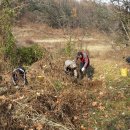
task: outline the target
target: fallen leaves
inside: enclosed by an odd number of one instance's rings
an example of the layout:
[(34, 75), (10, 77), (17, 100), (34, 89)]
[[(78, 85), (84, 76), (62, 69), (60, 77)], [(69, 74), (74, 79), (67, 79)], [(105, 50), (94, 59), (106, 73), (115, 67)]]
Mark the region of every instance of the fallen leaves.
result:
[(98, 106), (99, 109), (103, 111), (104, 111), (105, 107), (103, 106)]
[(102, 103), (99, 103), (95, 101), (96, 102), (92, 102), (92, 106), (95, 107), (96, 107), (101, 110), (104, 110), (105, 108)]
[(8, 106), (8, 110), (11, 110), (12, 106), (11, 102)]
[(0, 96), (0, 100), (6, 100), (7, 98), (3, 95), (4, 96)]
[(38, 130), (43, 130), (43, 125), (39, 123), (38, 123), (36, 124), (35, 125), (35, 129)]
[(88, 130), (82, 125), (81, 125), (80, 130)]
[(97, 102), (93, 102), (92, 105), (94, 107), (95, 107), (99, 104)]
[(105, 94), (102, 92), (100, 92), (99, 95), (102, 96)]

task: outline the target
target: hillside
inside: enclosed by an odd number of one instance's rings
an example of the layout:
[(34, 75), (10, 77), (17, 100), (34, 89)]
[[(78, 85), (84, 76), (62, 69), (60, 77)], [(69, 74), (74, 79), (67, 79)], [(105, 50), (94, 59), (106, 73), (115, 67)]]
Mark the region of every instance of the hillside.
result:
[[(111, 41), (108, 37), (102, 35), (102, 40), (100, 36), (92, 33), (89, 37), (85, 35), (81, 42), (81, 40), (78, 40), (82, 37), (82, 33), (77, 37), (73, 39), (76, 41), (70, 41), (75, 43), (75, 48), (78, 42), (84, 43), (83, 50), (88, 48), (90, 57), (91, 65), (93, 69), (93, 77), (92, 81), (87, 80), (85, 77), (81, 82), (77, 83), (72, 82), (71, 78), (66, 75), (63, 70), (64, 62), (67, 58), (74, 59), (74, 55), (68, 57), (59, 51), (66, 47), (67, 37), (61, 30), (58, 36), (55, 31), (58, 33), (57, 30), (52, 30), (45, 32), (40, 31), (40, 35), (36, 35), (39, 30), (35, 27), (26, 26), (24, 27), (14, 27), (14, 35), (21, 47), (23, 45), (27, 46), (31, 44), (25, 43), (29, 40), (34, 44), (38, 43), (41, 46), (44, 46), (47, 50), (50, 43), (52, 46), (49, 53), (53, 56), (53, 59), (47, 54), (39, 61), (27, 67), (27, 76), (29, 85), (19, 88), (15, 88), (15, 86), (11, 85), (10, 74), (4, 74), (5, 82), (3, 79), (1, 86), (0, 94), (1, 94), (0, 98), (1, 102), (0, 106), (1, 114), (0, 112), (1, 120), (1, 129), (8, 129), (15, 130), (13, 129), (30, 130), (54, 130), (95, 130), (99, 129), (106, 130), (110, 130), (114, 129), (119, 130), (125, 130), (130, 128), (130, 121), (129, 110), (130, 106), (129, 97), (129, 86), (130, 78), (128, 77), (123, 78), (120, 74), (120, 69), (127, 65), (122, 59), (123, 56), (129, 54), (129, 48), (124, 48), (114, 45), (112, 47)], [(38, 76), (42, 76), (43, 78), (39, 80)], [(111, 49), (105, 50), (105, 46)], [(46, 34), (45, 38), (42, 37)], [(58, 48), (55, 47), (57, 44)]]
[[(130, 16), (129, 9), (130, 11), (129, 1), (121, 0), (111, 0), (111, 2), (106, 4), (99, 1), (82, 0), (78, 2), (74, 0), (6, 0), (0, 0), (0, 130), (130, 130), (130, 64), (126, 63), (125, 59), (130, 56)], [(84, 67), (81, 69), (81, 63), (84, 64), (89, 60), (86, 54), (80, 53), (80, 56), (76, 64), (77, 66), (76, 70), (79, 75), (77, 80), (71, 73), (67, 75), (64, 70), (64, 65), (66, 60), (75, 60), (78, 51), (86, 51), (90, 59), (90, 64), (84, 77), (80, 79), (81, 70), (83, 71)], [(22, 81), (21, 81), (15, 86), (12, 80), (13, 75), (14, 80), (25, 79), (27, 78), (28, 84), (24, 85)], [(26, 76), (23, 74), (25, 69), (19, 68), (19, 73), (15, 67), (22, 66), (26, 69)], [(73, 70), (73, 68), (68, 68), (68, 70)]]

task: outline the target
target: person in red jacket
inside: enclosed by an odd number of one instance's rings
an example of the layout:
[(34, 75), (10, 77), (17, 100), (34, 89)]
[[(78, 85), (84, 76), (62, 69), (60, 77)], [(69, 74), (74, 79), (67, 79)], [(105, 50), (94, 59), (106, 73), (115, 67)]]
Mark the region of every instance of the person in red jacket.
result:
[(89, 57), (87, 53), (85, 52), (79, 51), (77, 54), (76, 59), (76, 63), (79, 59), (80, 63), (80, 69), (82, 76), (83, 79), (83, 74), (85, 74), (87, 70), (88, 66), (89, 68), (90, 62)]

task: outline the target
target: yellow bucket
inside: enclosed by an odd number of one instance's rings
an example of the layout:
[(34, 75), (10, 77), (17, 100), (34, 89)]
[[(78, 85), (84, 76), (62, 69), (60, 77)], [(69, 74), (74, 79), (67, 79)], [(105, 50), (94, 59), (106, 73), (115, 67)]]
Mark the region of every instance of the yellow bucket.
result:
[(120, 72), (121, 70), (121, 76), (123, 77), (127, 77), (128, 75), (128, 69), (126, 68), (121, 68)]
[(44, 80), (44, 76), (37, 76), (37, 78), (39, 81), (43, 81)]

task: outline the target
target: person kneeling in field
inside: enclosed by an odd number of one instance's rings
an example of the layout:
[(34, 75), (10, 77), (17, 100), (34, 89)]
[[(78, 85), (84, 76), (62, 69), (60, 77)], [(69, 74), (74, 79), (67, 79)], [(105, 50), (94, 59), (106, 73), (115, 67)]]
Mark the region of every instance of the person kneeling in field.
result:
[(71, 60), (66, 60), (65, 62), (64, 69), (65, 73), (69, 75), (74, 77), (76, 79), (78, 76), (77, 69), (76, 71), (77, 66), (75, 62)]
[(18, 85), (20, 81), (21, 83), (22, 81), (22, 85), (27, 85), (28, 83), (26, 76), (26, 73), (24, 68), (20, 66), (20, 67), (17, 68), (13, 70), (12, 75), (12, 80), (14, 85)]
[(80, 69), (80, 73), (81, 77), (80, 78), (82, 79), (86, 73), (88, 77), (89, 80), (90, 78), (87, 71), (89, 70), (90, 64), (89, 56), (88, 56), (87, 52), (85, 52), (79, 51), (76, 56), (76, 58), (75, 62), (77, 63), (79, 61), (80, 62), (79, 65)]
[(130, 56), (126, 58), (126, 61), (129, 65), (130, 64)]

